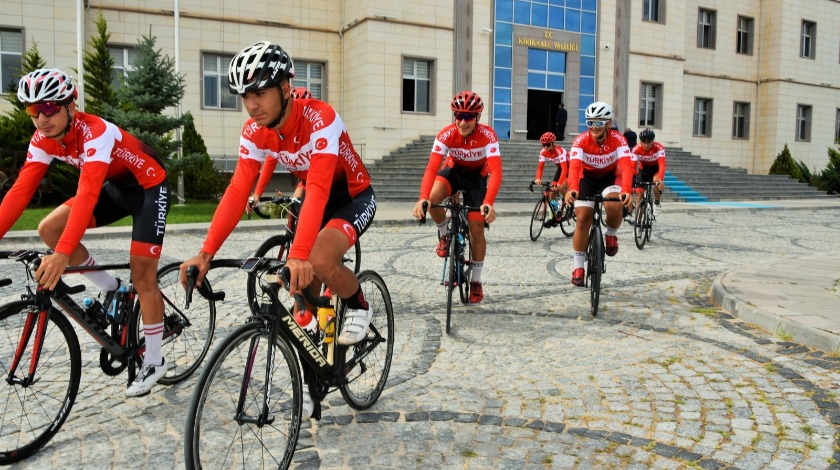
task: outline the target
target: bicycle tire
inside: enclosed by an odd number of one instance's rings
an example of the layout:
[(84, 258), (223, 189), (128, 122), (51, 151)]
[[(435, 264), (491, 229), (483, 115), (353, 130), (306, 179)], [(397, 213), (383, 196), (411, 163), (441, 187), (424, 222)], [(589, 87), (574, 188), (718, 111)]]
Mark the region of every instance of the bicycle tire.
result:
[[(69, 320), (53, 307), (47, 324), (36, 374), (36, 381), (26, 387), (3, 380), (0, 393), (6, 400), (0, 407), (0, 419), (3, 431), (0, 435), (0, 464), (10, 464), (27, 458), (49, 442), (59, 430), (69, 415), (77, 395), (81, 373), (81, 352), (78, 338)], [(7, 373), (16, 350), (31, 302), (27, 300), (20, 300), (0, 307), (0, 330), (6, 340), (0, 347), (0, 369)], [(21, 374), (28, 373), (31, 357), (32, 345), (37, 338), (34, 330), (23, 352), (17, 371)]]
[[(290, 244), (290, 238), (288, 233), (271, 236), (265, 240), (257, 249), (254, 254), (255, 257), (264, 257), (286, 261)], [(248, 304), (254, 314), (259, 314), (261, 307), (263, 301), (267, 301), (258, 285), (258, 276), (253, 273), (248, 273), (246, 281), (246, 293)], [(290, 311), (293, 305), (292, 299), (287, 295), (280, 295), (279, 297), (284, 306)], [(270, 276), (276, 275), (276, 271), (266, 271), (261, 274), (263, 276), (269, 275)]]
[(451, 232), (449, 247), (447, 280), (446, 284), (447, 300), (446, 321), (445, 330), (448, 336), (451, 330), (451, 320), (453, 297), (454, 290), (458, 281), (459, 261), (457, 250), (458, 250), (458, 234)]
[(645, 237), (646, 241), (650, 241), (650, 236), (651, 234), (653, 221), (656, 219), (653, 213), (654, 209), (652, 197), (648, 196), (647, 199), (647, 215), (645, 223)]
[(472, 270), (471, 249), (471, 243), (469, 235), (469, 230), (464, 232), (464, 239), (459, 254), (460, 258), (458, 276), (458, 282), (459, 294), (461, 303), (465, 305), (469, 303), (471, 274)]
[(546, 200), (543, 196), (536, 203), (530, 222), (530, 239), (533, 241), (537, 241), (543, 229), (548, 205)]
[[(282, 468), (289, 468), (300, 433), (303, 393), (309, 393), (303, 389), (299, 366), (296, 356), (283, 337), (278, 336), (274, 342), (273, 360), (269, 361), (265, 345), (269, 344), (269, 327), (260, 320), (239, 327), (219, 344), (197, 382), (189, 404), (184, 433), (184, 455), (186, 468)], [(263, 399), (266, 388), (271, 394), (268, 401), (274, 422), (263, 425), (238, 421), (237, 403), (242, 400), (244, 414), (252, 418), (258, 416), (263, 407)], [(266, 378), (270, 375), (271, 383), (266, 385)], [(269, 372), (268, 364), (273, 366)]]
[(636, 210), (636, 216), (634, 228), (634, 236), (635, 244), (639, 250), (643, 249), (647, 240), (645, 234), (645, 227), (648, 222), (647, 219), (647, 204), (648, 202), (646, 197), (642, 197)]
[[(198, 369), (209, 350), (214, 336), (216, 311), (215, 301), (209, 300), (196, 292), (188, 310), (184, 308), (186, 297), (185, 292), (180, 282), (180, 262), (173, 262), (158, 269), (157, 277), (164, 304), (164, 329), (162, 341), (162, 355), (169, 363), (169, 370), (158, 382), (162, 384), (171, 385), (183, 381)], [(134, 321), (130, 332), (138, 345), (144, 339), (141, 306), (139, 302), (135, 302)], [(210, 281), (205, 279), (204, 288), (212, 291)], [(136, 361), (138, 367), (141, 361)]]
[(375, 272), (367, 270), (358, 274), (360, 284), (371, 313), (370, 331), (366, 337), (354, 345), (345, 348), (345, 365), (361, 359), (361, 363), (344, 373), (347, 381), (339, 387), (341, 394), (349, 406), (357, 410), (369, 409), (378, 399), (385, 387), (393, 356), (395, 326), (391, 298), (384, 280)]
[(272, 203), (273, 197), (264, 196), (259, 198), (261, 199), (257, 203), (252, 206), (253, 212), (259, 217), (264, 219), (268, 219), (272, 217), (272, 211), (276, 204)]
[(576, 228), (576, 216), (574, 206), (569, 205), (564, 203), (561, 209), (560, 213), (562, 214), (561, 219), (559, 223), (561, 231), (566, 237), (570, 237), (574, 235)]
[(591, 313), (592, 317), (597, 317), (600, 298), (601, 278), (603, 267), (603, 260), (604, 250), (602, 246), (603, 239), (600, 226), (595, 223), (590, 231), (589, 244), (587, 250), (587, 271), (586, 275), (588, 279), (590, 287)]

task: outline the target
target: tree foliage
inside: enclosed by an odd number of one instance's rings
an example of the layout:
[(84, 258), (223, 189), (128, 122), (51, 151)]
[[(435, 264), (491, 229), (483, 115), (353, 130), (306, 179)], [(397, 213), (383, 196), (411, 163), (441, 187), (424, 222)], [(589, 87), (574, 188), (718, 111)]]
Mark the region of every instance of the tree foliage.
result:
[(89, 43), (90, 49), (83, 52), (85, 91), (85, 112), (109, 119), (103, 112), (106, 108), (116, 108), (118, 104), (116, 93), (112, 84), (115, 62), (109, 50), (107, 45), (111, 35), (107, 29), (107, 23), (100, 10), (96, 23), (98, 36), (93, 36)]
[(840, 146), (836, 148), (829, 147), (827, 150), (829, 160), (825, 169), (818, 173), (814, 172), (813, 179), (814, 185), (820, 189), (828, 192), (831, 194), (840, 194)]
[(197, 131), (191, 114), (186, 113), (187, 122), (184, 127), (183, 137), (183, 158), (179, 160), (172, 160), (167, 168), (170, 175), (170, 184), (174, 187), (177, 175), (182, 172), (184, 177), (184, 191), (187, 198), (206, 200), (217, 200), (224, 190), (227, 183), (225, 178), (216, 170), (211, 159), (208, 154), (206, 145), (203, 139)]
[(791, 155), (790, 151), (787, 144), (785, 144), (783, 150), (777, 156), (769, 171), (769, 174), (789, 175), (791, 177), (799, 181), (804, 181), (803, 175), (798, 165)]

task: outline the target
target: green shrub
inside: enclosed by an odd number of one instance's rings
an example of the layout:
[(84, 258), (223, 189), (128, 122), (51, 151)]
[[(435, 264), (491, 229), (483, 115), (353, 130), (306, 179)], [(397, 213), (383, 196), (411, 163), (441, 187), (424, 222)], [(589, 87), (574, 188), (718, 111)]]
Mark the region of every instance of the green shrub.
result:
[(769, 174), (787, 175), (799, 181), (804, 181), (802, 173), (799, 166), (791, 155), (786, 143), (781, 153), (777, 155), (777, 156), (769, 171)]
[(827, 151), (828, 155), (829, 161), (825, 169), (818, 173), (814, 173), (814, 185), (820, 189), (832, 194), (840, 194), (840, 145), (837, 149), (829, 147)]

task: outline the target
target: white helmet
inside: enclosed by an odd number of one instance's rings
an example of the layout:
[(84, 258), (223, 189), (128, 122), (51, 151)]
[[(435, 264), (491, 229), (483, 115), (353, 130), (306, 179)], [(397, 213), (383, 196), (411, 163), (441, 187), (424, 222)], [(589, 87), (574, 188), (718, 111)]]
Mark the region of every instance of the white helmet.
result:
[(612, 107), (608, 104), (604, 102), (594, 102), (587, 107), (585, 111), (585, 115), (586, 119), (603, 119), (605, 120), (613, 118), (613, 111)]
[(78, 98), (78, 91), (71, 77), (59, 69), (52, 68), (50, 69), (38, 69), (31, 72), (24, 76), (20, 79), (17, 91), (17, 98), (24, 103), (37, 103), (47, 101), (63, 102)]
[(228, 73), (229, 89), (232, 94), (241, 95), (257, 89), (267, 88), (279, 85), (285, 79), (295, 77), (293, 62), (290, 56), (278, 45), (265, 41), (260, 41), (245, 48), (235, 55), (230, 64)]

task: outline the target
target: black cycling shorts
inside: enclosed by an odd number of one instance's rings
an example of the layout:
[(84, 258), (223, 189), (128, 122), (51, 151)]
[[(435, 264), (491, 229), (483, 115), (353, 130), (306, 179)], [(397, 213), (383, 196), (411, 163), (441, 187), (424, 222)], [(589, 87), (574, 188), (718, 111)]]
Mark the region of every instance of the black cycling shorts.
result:
[[(460, 190), (464, 190), (464, 199), (462, 203), (467, 206), (480, 207), (482, 204), (486, 195), (487, 187), (487, 177), (481, 175), (481, 170), (466, 171), (452, 167), (446, 167), (438, 172), (437, 180), (443, 180), (450, 186), (449, 196)], [(478, 212), (477, 209), (470, 212)]]

